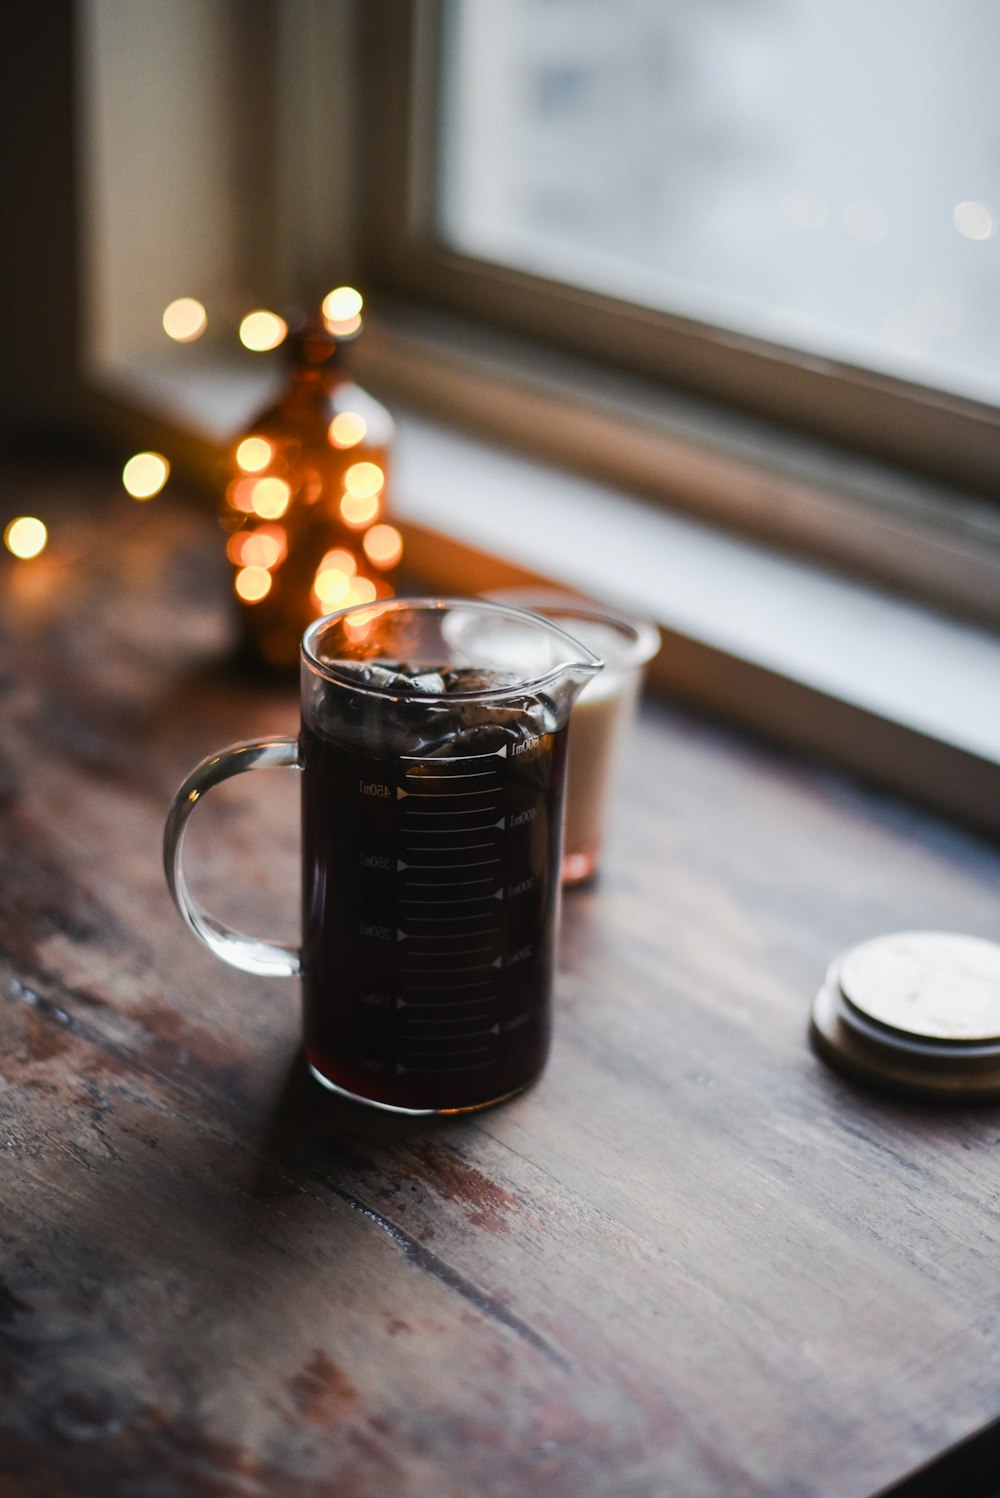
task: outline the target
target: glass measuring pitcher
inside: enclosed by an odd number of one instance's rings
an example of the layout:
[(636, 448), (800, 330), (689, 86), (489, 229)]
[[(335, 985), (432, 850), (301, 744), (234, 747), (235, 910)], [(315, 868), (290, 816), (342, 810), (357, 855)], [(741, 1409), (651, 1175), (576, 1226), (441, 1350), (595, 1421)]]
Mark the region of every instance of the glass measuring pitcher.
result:
[[(313, 623), (301, 643), (301, 736), (241, 743), (203, 760), (177, 792), (167, 821), (164, 850), (168, 883), (180, 912), (196, 935), (231, 965), (259, 974), (302, 976), (304, 1047), (311, 1071), (324, 1085), (361, 1101), (408, 1113), (449, 1112), (486, 1106), (522, 1089), (541, 1072), (549, 1047), (568, 725), (573, 698), (602, 664), (598, 657), (550, 622), (516, 608), (481, 601), (395, 599), (342, 611)], [(241, 771), (270, 765), (302, 771), (302, 949), (239, 935), (206, 913), (190, 893), (182, 869), (182, 832), (197, 800), (212, 786)]]

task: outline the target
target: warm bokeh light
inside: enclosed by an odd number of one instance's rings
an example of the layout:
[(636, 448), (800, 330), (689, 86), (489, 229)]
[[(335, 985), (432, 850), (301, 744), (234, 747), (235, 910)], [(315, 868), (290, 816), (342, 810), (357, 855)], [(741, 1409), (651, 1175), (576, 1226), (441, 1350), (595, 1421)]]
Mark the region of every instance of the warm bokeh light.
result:
[(230, 484), (227, 489), (227, 501), (233, 510), (248, 514), (253, 512), (253, 492), (257, 481), (251, 478), (243, 478)]
[(401, 558), (403, 550), (403, 541), (400, 532), (393, 526), (383, 523), (374, 525), (366, 533), (363, 539), (364, 551), (371, 562), (377, 567), (388, 568), (395, 566)]
[(170, 470), (169, 462), (162, 455), (152, 452), (143, 452), (135, 455), (125, 464), (122, 475), (122, 482), (129, 495), (137, 500), (148, 500), (160, 492), (166, 483)]
[(243, 549), (250, 533), (243, 531), (237, 531), (230, 535), (226, 543), (226, 556), (233, 565), (238, 567), (244, 563)]
[(338, 568), (322, 567), (315, 578), (313, 589), (314, 600), (322, 610), (333, 610), (346, 600), (352, 585), (350, 577)]
[(958, 203), (953, 210), (953, 224), (958, 233), (969, 239), (980, 241), (993, 237), (996, 227), (992, 214), (984, 204), (970, 200)]
[(379, 501), (377, 495), (357, 495), (349, 493), (343, 496), (340, 503), (340, 513), (345, 522), (356, 529), (366, 526), (376, 519), (379, 511)]
[(22, 516), (14, 519), (6, 527), (4, 533), (4, 543), (8, 550), (17, 558), (27, 560), (38, 556), (47, 544), (47, 529), (42, 521), (34, 517)]
[(341, 286), (328, 293), (322, 304), (322, 314), (325, 326), (334, 336), (349, 337), (359, 330), (362, 322), (361, 313), (363, 305), (363, 298), (357, 290), (348, 286)]
[(360, 610), (357, 614), (345, 618), (344, 623), (345, 632), (351, 641), (358, 642), (367, 639), (378, 616), (374, 611)]
[(377, 595), (376, 584), (371, 580), (364, 577), (356, 577), (351, 584), (347, 599), (348, 604), (360, 604), (373, 602)]
[(330, 425), (328, 432), (328, 437), (331, 444), (340, 449), (347, 449), (362, 443), (367, 431), (367, 423), (360, 414), (350, 411), (344, 411), (336, 415)]
[(327, 552), (320, 564), (318, 571), (328, 568), (336, 568), (343, 572), (349, 577), (353, 577), (357, 571), (357, 562), (355, 557), (347, 548), (338, 547)]
[(287, 509), (291, 498), (291, 488), (285, 480), (272, 476), (256, 480), (253, 484), (251, 495), (251, 507), (254, 513), (265, 519), (276, 519), (283, 515)]
[(275, 526), (262, 526), (253, 531), (239, 531), (230, 536), (226, 549), (228, 558), (237, 566), (255, 566), (270, 570), (281, 564), (287, 554), (287, 537), (283, 528)]
[(268, 351), (277, 347), (282, 343), (287, 335), (288, 330), (286, 321), (276, 314), (263, 309), (258, 309), (248, 314), (242, 319), (239, 330), (240, 340), (247, 349), (256, 352)]
[(344, 486), (348, 493), (357, 497), (366, 497), (379, 494), (385, 484), (385, 476), (382, 469), (374, 462), (362, 461), (351, 465), (344, 474)]
[(171, 302), (163, 312), (162, 323), (164, 330), (170, 338), (177, 342), (186, 343), (195, 341), (204, 333), (208, 321), (206, 309), (200, 301), (191, 297), (181, 297)]
[(346, 321), (359, 314), (363, 307), (363, 297), (355, 288), (348, 286), (341, 286), (329, 292), (323, 299), (322, 312), (324, 317), (336, 321)]
[(272, 586), (272, 579), (270, 574), (264, 567), (249, 565), (242, 568), (237, 574), (234, 581), (235, 590), (240, 599), (248, 603), (256, 603), (265, 598)]
[(325, 325), (328, 331), (335, 336), (343, 339), (350, 338), (358, 332), (362, 325), (362, 319), (360, 315), (344, 320), (337, 320), (325, 319)]
[(236, 448), (235, 459), (238, 467), (245, 473), (259, 473), (266, 469), (272, 460), (274, 453), (273, 445), (268, 439), (261, 436), (248, 436), (241, 441)]

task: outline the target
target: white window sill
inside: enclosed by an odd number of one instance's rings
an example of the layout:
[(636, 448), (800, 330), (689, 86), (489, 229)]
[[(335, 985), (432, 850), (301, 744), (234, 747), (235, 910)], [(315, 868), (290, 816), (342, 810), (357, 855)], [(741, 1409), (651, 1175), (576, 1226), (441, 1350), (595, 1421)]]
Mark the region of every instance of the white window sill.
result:
[(361, 381), (386, 398), (519, 452), (524, 452), (665, 507), (833, 567), (994, 628), (1000, 628), (1000, 510), (995, 502), (676, 390), (616, 368), (429, 309), (397, 304), (369, 321), (353, 355)]

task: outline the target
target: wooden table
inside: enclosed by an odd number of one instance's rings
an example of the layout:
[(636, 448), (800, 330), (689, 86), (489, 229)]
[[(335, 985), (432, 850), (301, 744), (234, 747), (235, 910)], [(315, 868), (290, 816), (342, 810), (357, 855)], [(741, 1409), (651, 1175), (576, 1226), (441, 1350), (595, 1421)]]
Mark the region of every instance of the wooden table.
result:
[[(758, 1494), (860, 1498), (894, 1483), (1000, 1415), (1000, 1113), (991, 1108), (945, 1110), (885, 1100), (838, 1078), (808, 1049), (808, 1008), (828, 962), (845, 944), (886, 930), (927, 927), (997, 934), (998, 851), (906, 805), (662, 706), (649, 706), (634, 738), (600, 885), (565, 900), (555, 1054), (540, 1085), (504, 1107), (455, 1121), (409, 1121), (327, 1097), (302, 1071), (294, 983), (241, 977), (191, 940), (168, 900), (160, 864), (161, 821), (176, 783), (202, 754), (240, 737), (294, 729), (296, 688), (235, 673), (219, 534), (210, 515), (166, 496), (143, 508), (111, 497), (113, 478), (7, 470), (13, 511), (53, 512), (51, 549), (34, 564), (2, 563), (0, 1014), (3, 1085), (0, 1488), (6, 1498), (259, 1498), (466, 1498), (694, 1498)], [(221, 790), (195, 821), (190, 859), (204, 899), (250, 929), (293, 935), (298, 878), (295, 777), (276, 772)], [(968, 1474), (940, 1490), (965, 1498), (980, 1491)]]

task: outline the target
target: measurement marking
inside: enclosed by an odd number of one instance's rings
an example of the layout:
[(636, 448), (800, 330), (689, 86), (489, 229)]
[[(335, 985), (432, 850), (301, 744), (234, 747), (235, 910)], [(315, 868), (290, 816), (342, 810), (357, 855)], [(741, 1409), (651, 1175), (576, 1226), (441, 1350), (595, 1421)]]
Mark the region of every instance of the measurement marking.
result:
[(486, 866), (500, 862), (500, 858), (494, 858), (487, 860), (472, 861), (451, 865), (439, 865), (409, 864), (401, 860), (397, 860), (397, 872), (405, 869), (437, 871), (444, 871), (456, 869), (463, 869)]
[[(471, 1022), (476, 1023), (489, 1017), (488, 1011), (481, 1014), (475, 1014), (468, 1016), (435, 1018), (415, 1016), (411, 1019), (405, 1020), (405, 1024), (426, 1026), (431, 1025), (437, 1026), (447, 1024), (466, 1023)], [(493, 1033), (492, 1028), (490, 1031), (476, 1033)], [(482, 1002), (476, 999), (477, 1003)]]
[[(488, 996), (477, 996), (464, 1000), (443, 1000), (429, 1001), (397, 1000), (397, 1008), (434, 1007), (445, 1007), (453, 1009), (473, 1004), (481, 1004), (490, 1002), (496, 999), (496, 994)], [(441, 991), (437, 985), (406, 985), (408, 991)], [(472, 982), (452, 986), (455, 991), (483, 986), (491, 980)]]
[[(450, 939), (467, 939), (474, 936), (488, 934), (486, 929), (475, 932), (450, 933), (401, 933), (405, 938), (412, 940), (425, 940), (438, 941)], [(418, 952), (411, 955), (423, 955)], [(462, 919), (469, 919), (468, 916)]]
[[(454, 921), (464, 921), (480, 919), (493, 920), (491, 912), (483, 912), (449, 918), (450, 917), (422, 917), (414, 915), (408, 917), (410, 922), (431, 923), (438, 923), (445, 922), (450, 924)], [(425, 903), (445, 903), (443, 902), (421, 902)], [(414, 932), (415, 936), (422, 935)]]
[(498, 967), (500, 963), (500, 958), (490, 962), (447, 969), (436, 970), (432, 969), (424, 969), (400, 968), (401, 973), (416, 973), (422, 976), (431, 976), (438, 972), (443, 976), (449, 976), (468, 971), (482, 971), (490, 967)]
[(496, 828), (504, 831), (506, 818), (502, 818), (491, 824), (470, 826), (464, 829), (452, 828), (441, 829), (419, 828), (410, 828), (402, 829), (405, 835), (414, 835), (418, 833), (423, 836), (428, 835), (435, 836), (452, 835), (450, 836), (460, 835), (464, 832), (474, 832), (479, 833)]
[[(431, 809), (409, 808), (409, 815), (425, 815), (444, 816), (469, 815), (471, 809), (465, 809), (454, 811), (438, 811)], [(489, 812), (496, 810), (495, 806), (484, 807), (474, 809), (481, 812)], [(478, 831), (485, 830), (485, 828), (476, 826), (465, 830)], [(438, 797), (439, 800), (445, 797)]]
[[(469, 983), (404, 983), (403, 986), (407, 993), (462, 993), (467, 989), (488, 989), (494, 978), (477, 978)], [(442, 1004), (446, 1004), (446, 999), (442, 999)]]
[[(438, 829), (421, 828), (417, 829), (406, 829), (409, 835), (414, 835), (418, 833), (422, 836), (439, 836), (448, 835), (453, 836), (460, 835), (464, 832), (474, 832), (479, 833), (500, 825), (495, 823), (484, 826), (473, 826), (463, 829), (452, 828)], [(492, 840), (494, 845), (497, 840)]]
[(450, 897), (444, 901), (432, 900), (420, 898), (403, 897), (401, 903), (429, 905), (450, 905), (456, 903), (474, 903), (500, 897), (496, 894), (491, 895), (485, 894), (473, 897)]
[[(441, 1043), (478, 1038), (499, 1034), (499, 1022), (482, 1030), (460, 1032), (448, 1035), (439, 1035), (437, 1043)], [(428, 1043), (434, 1038), (414, 1035), (402, 1038), (412, 1046), (413, 1041), (419, 1041), (423, 1043)], [(479, 1019), (475, 1018), (471, 1022), (478, 1023)], [(443, 1023), (440, 1021), (430, 1021), (430, 1023)], [(417, 1023), (420, 1021), (414, 1021), (410, 1023)], [(416, 1054), (412, 1050), (410, 1054)]]
[[(496, 846), (495, 840), (489, 842), (473, 844), (460, 844), (452, 846), (441, 846), (435, 847), (419, 845), (403, 845), (406, 851), (431, 851), (440, 852), (461, 851), (472, 851), (484, 848), (492, 848)], [(443, 829), (443, 833), (450, 835), (455, 835), (457, 829)], [(431, 829), (419, 829), (423, 836), (434, 831)]]
[(454, 792), (414, 792), (399, 787), (397, 799), (445, 799), (495, 793), (497, 786), (486, 788), (472, 789)]
[[(438, 779), (449, 780), (457, 778), (481, 778), (488, 775), (497, 775), (495, 770), (490, 769), (479, 772), (459, 772), (455, 774), (437, 774), (426, 772), (420, 775), (420, 779)], [(406, 770), (404, 775), (414, 775), (419, 773), (415, 770)]]
[[(476, 755), (460, 755), (449, 756), (447, 761), (449, 764), (463, 762), (468, 762), (482, 758), (497, 757), (507, 757), (507, 746), (505, 745), (498, 750)], [(399, 755), (400, 760), (426, 763), (431, 762), (440, 762), (426, 755)]]
[(474, 955), (480, 953), (493, 950), (494, 943), (479, 947), (453, 950), (449, 952), (435, 953), (415, 951), (410, 954), (413, 958), (426, 956), (431, 958), (449, 956)]
[(493, 876), (485, 876), (478, 879), (469, 879), (462, 881), (407, 881), (406, 887), (423, 887), (439, 889), (459, 887), (469, 887), (473, 884), (480, 883), (493, 883)]

